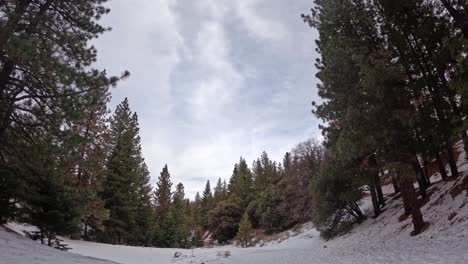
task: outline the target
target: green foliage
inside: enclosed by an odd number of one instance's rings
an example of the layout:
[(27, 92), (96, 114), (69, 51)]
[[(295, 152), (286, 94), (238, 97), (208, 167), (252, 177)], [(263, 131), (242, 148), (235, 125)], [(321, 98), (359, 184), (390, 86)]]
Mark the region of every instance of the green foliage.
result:
[(58, 235), (71, 235), (80, 231), (80, 198), (77, 193), (70, 189), (64, 181), (64, 177), (59, 174), (50, 171), (45, 175), (35, 175), (39, 178), (36, 186), (30, 186), (31, 193), (27, 200), (27, 206), (22, 208), (22, 215), (25, 219), (20, 219), (38, 228), (42, 234), (49, 239), (49, 242), (54, 239)]
[(197, 229), (195, 230), (190, 242), (190, 247), (202, 247), (204, 244), (203, 240), (202, 233), (199, 229)]
[(219, 203), (210, 213), (209, 218), (210, 228), (213, 233), (213, 237), (222, 243), (226, 242), (232, 239), (236, 236), (239, 227), (239, 223), (242, 217), (244, 210), (240, 204), (242, 203), (241, 199), (235, 197), (231, 197), (227, 200)]
[(240, 242), (242, 247), (246, 247), (250, 245), (250, 242), (252, 238), (252, 234), (253, 230), (247, 211), (243, 215), (239, 225), (239, 230), (237, 234), (236, 239)]
[(147, 229), (151, 228), (152, 218), (152, 211), (150, 199), (151, 187), (149, 184), (149, 173), (141, 153), (140, 141), (137, 115), (131, 112), (126, 98), (122, 103), (117, 106), (115, 113), (111, 121), (111, 150), (107, 166), (108, 169), (103, 192), (103, 198), (105, 202), (105, 207), (110, 213), (109, 219), (104, 222), (105, 229), (101, 238), (105, 241), (115, 243), (123, 243), (135, 245), (148, 245), (151, 239), (148, 235)]
[(155, 198), (157, 213), (157, 218), (162, 218), (169, 213), (172, 199), (172, 193), (171, 191), (172, 183), (170, 179), (170, 175), (168, 170), (167, 163), (163, 168), (158, 179), (158, 180), (154, 196)]
[(171, 210), (158, 221), (158, 226), (157, 231), (154, 238), (153, 244), (158, 247), (167, 248), (173, 248), (180, 247), (179, 243), (180, 241), (178, 235), (177, 237), (178, 232), (178, 228), (175, 215)]
[(359, 167), (349, 163), (345, 164), (337, 160), (329, 159), (321, 171), (320, 176), (316, 178), (313, 187), (313, 222), (320, 231), (325, 234), (331, 230), (336, 231), (338, 226), (349, 221), (349, 216), (353, 216), (357, 222), (363, 221), (364, 217), (358, 205), (359, 201), (362, 197), (362, 186), (364, 181), (359, 176)]
[(245, 208), (249, 204), (253, 197), (253, 193), (252, 192), (253, 188), (253, 184), (252, 173), (248, 166), (246, 161), (241, 156), (239, 163), (235, 164), (233, 171), (232, 177), (230, 179), (229, 188), (228, 186), (230, 195), (236, 196), (240, 201), (240, 205)]
[(187, 210), (190, 208), (185, 199), (185, 195), (183, 183), (179, 183), (176, 187), (176, 189), (173, 195), (173, 199), (172, 208), (175, 221), (176, 230), (175, 234), (178, 247), (185, 248), (190, 246), (189, 239), (190, 232), (189, 228), (191, 227), (189, 222), (190, 212)]
[(256, 225), (258, 227), (265, 230), (268, 233), (272, 233), (284, 230), (286, 228), (290, 226), (289, 219), (289, 210), (288, 201), (285, 200), (284, 186), (278, 185), (280, 186), (271, 187), (263, 191), (261, 195), (253, 202), (249, 206), (247, 210), (252, 216), (252, 220)]

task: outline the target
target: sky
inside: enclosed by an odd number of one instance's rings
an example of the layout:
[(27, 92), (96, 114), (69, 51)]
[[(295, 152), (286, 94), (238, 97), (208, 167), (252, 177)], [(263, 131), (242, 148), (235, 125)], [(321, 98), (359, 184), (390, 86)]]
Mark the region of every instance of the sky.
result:
[(219, 177), (228, 180), (235, 164), (242, 155), (250, 165), (265, 150), (272, 159), (281, 161), (284, 154), (301, 141), (319, 137), (318, 120), (313, 116), (311, 102), (317, 99), (315, 60), (317, 56), (315, 41), (318, 33), (303, 23), (300, 15), (309, 11), (312, 6), (312, 0), (140, 0), (115, 0), (106, 5), (112, 10), (99, 23), (112, 28), (93, 43), (98, 50), (97, 67), (106, 69), (109, 74), (117, 75), (128, 69), (132, 75), (112, 90), (111, 110), (125, 98), (129, 99), (131, 109), (138, 113), (143, 153), (151, 173), (151, 183), (155, 184), (163, 166), (167, 162), (173, 185), (183, 182), (187, 197), (193, 198), (197, 191), (202, 192), (207, 179), (214, 185)]

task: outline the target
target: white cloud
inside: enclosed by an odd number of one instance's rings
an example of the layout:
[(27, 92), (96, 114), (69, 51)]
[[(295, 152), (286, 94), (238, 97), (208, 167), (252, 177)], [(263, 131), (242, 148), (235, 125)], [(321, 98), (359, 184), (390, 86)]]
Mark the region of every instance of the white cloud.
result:
[[(310, 112), (314, 84), (313, 67), (313, 36), (308, 36), (309, 29), (302, 27), (299, 16), (293, 18), (288, 15), (278, 16), (285, 9), (295, 8), (288, 1), (246, 0), (199, 0), (195, 1), (175, 0), (111, 1), (111, 14), (104, 20), (104, 24), (113, 26), (114, 30), (106, 34), (96, 43), (99, 53), (99, 65), (114, 74), (129, 68), (132, 75), (113, 92), (113, 106), (129, 96), (131, 108), (139, 113), (143, 151), (155, 183), (163, 165), (167, 162), (174, 183), (183, 182), (189, 197), (193, 197), (196, 191), (201, 191), (207, 179), (215, 182), (218, 177), (229, 178), (235, 163), (241, 155), (250, 162), (265, 150), (278, 161), (295, 144), (317, 133)], [(301, 0), (302, 5), (297, 12), (309, 10), (308, 0)], [(299, 48), (291, 47), (291, 41), (297, 38), (301, 41)], [(275, 45), (265, 45), (266, 41)]]
[(193, 83), (194, 91), (192, 99), (194, 117), (200, 120), (208, 117), (230, 102), (241, 85), (243, 80), (243, 76), (235, 68), (230, 60), (229, 47), (226, 38), (224, 29), (220, 21), (206, 21), (202, 26), (197, 38), (193, 53), (196, 54), (197, 65), (202, 69), (204, 74), (199, 77), (198, 83)]
[(242, 24), (247, 30), (255, 38), (260, 38), (261, 40), (272, 41), (287, 40), (287, 31), (285, 27), (282, 23), (278, 22), (279, 18), (269, 18), (257, 12), (259, 0), (237, 0), (239, 1), (232, 1), (237, 4), (237, 14), (241, 20)]

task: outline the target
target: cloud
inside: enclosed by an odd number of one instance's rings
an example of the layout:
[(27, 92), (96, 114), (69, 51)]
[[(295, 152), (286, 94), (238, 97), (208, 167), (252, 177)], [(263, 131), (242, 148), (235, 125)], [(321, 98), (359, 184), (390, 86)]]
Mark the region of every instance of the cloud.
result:
[(199, 76), (199, 80), (191, 84), (195, 87), (191, 102), (193, 107), (193, 111), (194, 117), (198, 120), (204, 120), (210, 115), (217, 112), (218, 109), (229, 103), (230, 103), (238, 89), (241, 85), (243, 81), (243, 77), (235, 68), (230, 60), (229, 48), (226, 38), (224, 30), (220, 21), (210, 21), (203, 24), (196, 40), (194, 51), (196, 55), (197, 63), (204, 73)]
[(286, 29), (284, 25), (278, 22), (278, 19), (272, 18), (268, 19), (268, 17), (259, 13), (258, 11), (259, 7), (258, 8), (259, 0), (240, 0), (238, 1), (232, 1), (237, 4), (237, 14), (239, 17), (244, 28), (251, 34), (254, 39), (257, 38), (268, 41), (278, 41), (287, 39), (287, 33)]
[(111, 13), (102, 21), (106, 25), (112, 25), (113, 31), (106, 34), (96, 42), (99, 53), (99, 66), (116, 75), (126, 69), (131, 70), (132, 76), (113, 91), (112, 107), (116, 105), (125, 97), (129, 98), (131, 108), (139, 113), (143, 152), (152, 176), (152, 184), (156, 182), (162, 167), (167, 163), (174, 183), (183, 182), (188, 196), (193, 197), (197, 191), (202, 191), (207, 179), (213, 183), (220, 177), (229, 179), (234, 165), (242, 155), (250, 163), (265, 150), (274, 159), (281, 160), (284, 153), (300, 141), (319, 134), (316, 122), (310, 112), (310, 103), (316, 96), (314, 72), (314, 38), (316, 34), (301, 22), (299, 14), (310, 9), (311, 1), (301, 0), (292, 2), (277, 0), (199, 0), (195, 1), (175, 0), (111, 1)]

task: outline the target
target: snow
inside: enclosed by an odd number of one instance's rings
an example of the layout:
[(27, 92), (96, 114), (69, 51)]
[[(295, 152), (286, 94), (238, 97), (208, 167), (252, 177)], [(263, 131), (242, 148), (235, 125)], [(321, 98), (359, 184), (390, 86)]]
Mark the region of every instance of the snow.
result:
[(88, 256), (83, 256), (62, 251), (43, 245), (17, 234), (7, 231), (0, 226), (0, 264), (77, 264), (109, 264), (116, 263), (106, 260), (102, 260)]
[[(39, 264), (52, 263), (70, 264), (75, 263), (108, 263), (104, 259), (124, 264), (159, 264), (180, 263), (247, 264), (318, 263), (322, 264), (359, 263), (410, 263), (414, 264), (431, 263), (468, 263), (468, 194), (466, 188), (458, 193), (454, 191), (460, 186), (468, 175), (468, 164), (465, 159), (465, 153), (459, 156), (458, 165), (462, 175), (457, 180), (441, 181), (439, 175), (434, 175), (431, 179), (432, 184), (428, 191), (431, 199), (421, 208), (425, 221), (430, 224), (423, 234), (411, 237), (410, 233), (412, 229), (411, 218), (400, 221), (399, 217), (403, 212), (401, 198), (393, 194), (392, 185), (382, 186), (387, 203), (382, 214), (375, 219), (369, 218), (363, 223), (355, 226), (351, 231), (344, 235), (329, 241), (321, 239), (317, 230), (310, 224), (304, 225), (301, 232), (283, 241), (271, 242), (262, 247), (243, 248), (228, 246), (196, 249), (192, 250), (182, 249), (169, 249), (134, 247), (104, 244), (65, 239), (64, 243), (72, 247), (70, 253), (52, 249), (20, 236), (0, 230), (0, 264), (31, 263)], [(362, 199), (361, 208), (371, 216), (371, 202), (369, 196)], [(7, 227), (19, 231), (23, 230), (31, 231), (30, 227), (10, 223)], [(178, 258), (173, 257), (175, 252), (181, 252), (182, 256)]]

